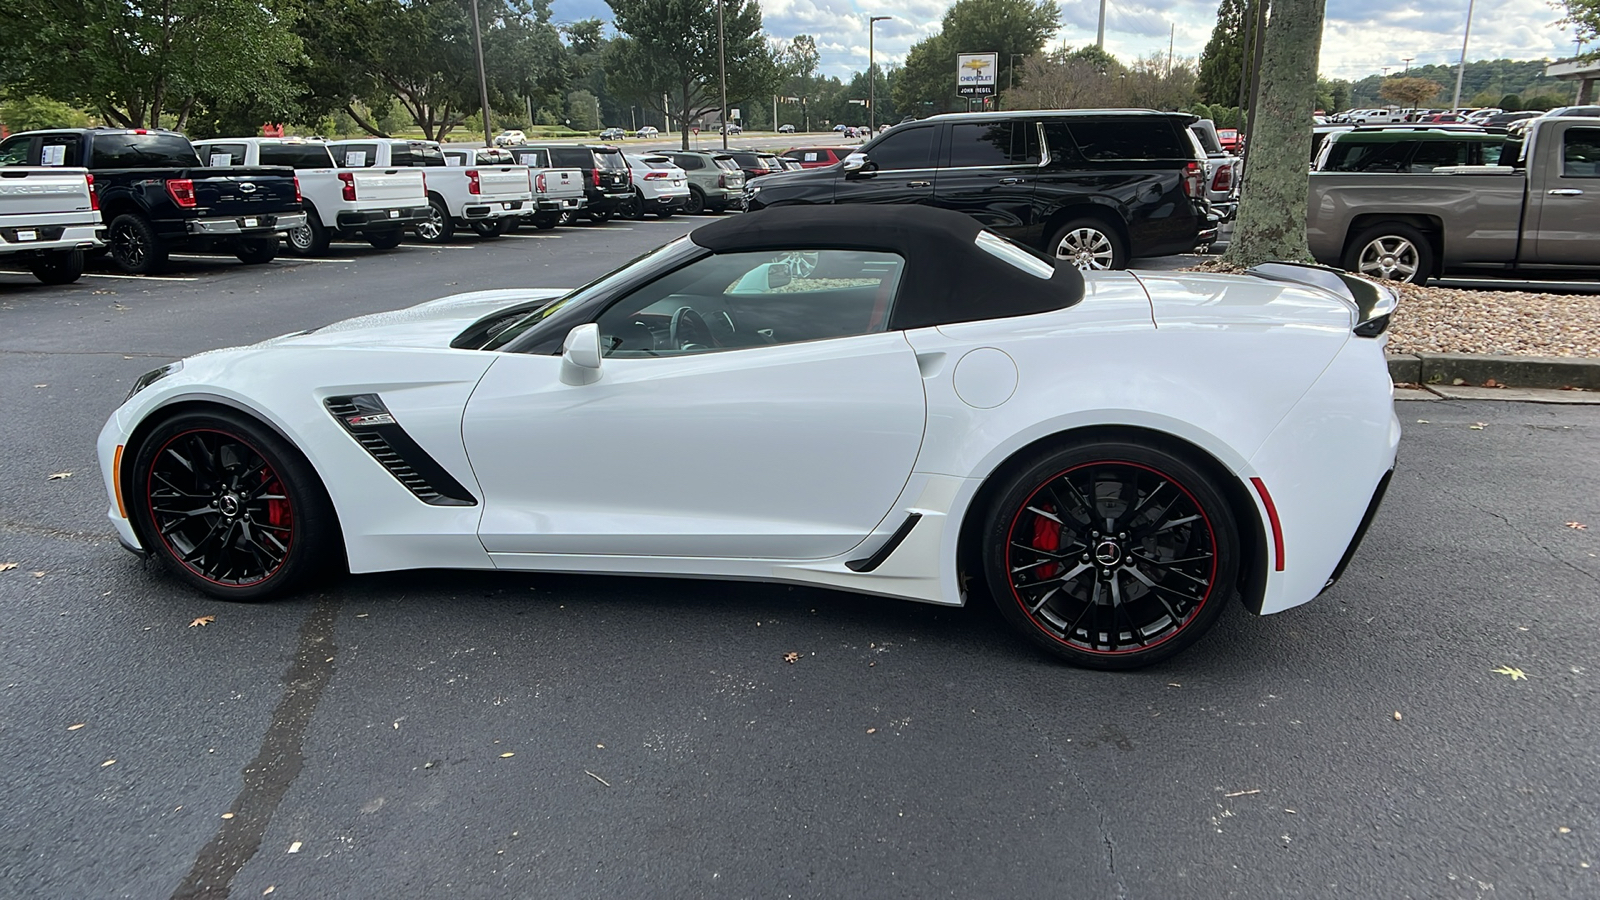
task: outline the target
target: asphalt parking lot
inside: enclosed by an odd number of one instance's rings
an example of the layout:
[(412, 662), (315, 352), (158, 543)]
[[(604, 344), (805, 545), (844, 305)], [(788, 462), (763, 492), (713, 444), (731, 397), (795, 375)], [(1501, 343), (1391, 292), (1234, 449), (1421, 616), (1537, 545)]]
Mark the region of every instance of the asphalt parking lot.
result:
[(107, 524), (93, 438), (137, 375), (169, 359), (472, 289), (579, 284), (707, 220), (678, 217), (381, 252), (340, 243), (328, 259), (242, 267), (231, 258), (179, 257), (165, 278), (118, 277), (103, 263), (72, 287), (44, 287), (25, 274), (0, 274), (0, 566), (0, 711), (1, 895), (9, 897), (776, 897), (1600, 897), (1600, 407), (1439, 400), (1399, 404), (1405, 435), (1390, 496), (1344, 580), (1313, 604), (1262, 620), (1236, 610), (1204, 641), (1168, 664), (1126, 675), (1065, 669), (1015, 639), (986, 603), (955, 610), (785, 586), (723, 582), (429, 572), (348, 578), (281, 604), (227, 605), (190, 592), (118, 547)]

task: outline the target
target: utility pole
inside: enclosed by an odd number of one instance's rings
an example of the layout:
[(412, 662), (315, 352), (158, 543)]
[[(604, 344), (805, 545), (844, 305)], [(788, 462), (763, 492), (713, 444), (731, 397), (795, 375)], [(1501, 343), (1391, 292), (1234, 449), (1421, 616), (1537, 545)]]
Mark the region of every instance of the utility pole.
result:
[(869, 16), (869, 68), (868, 72), (869, 88), (868, 110), (869, 114), (869, 132), (874, 131), (876, 127), (875, 118), (875, 83), (876, 79), (874, 47), (875, 22), (889, 20), (891, 16)]
[(1466, 25), (1464, 35), (1462, 52), (1459, 64), (1452, 105), (1452, 112), (1460, 106), (1460, 100), (1466, 55), (1470, 39), (1471, 23), (1475, 5), (1475, 0), (1469, 0)]
[(1172, 70), (1174, 51), (1175, 39), (1175, 23), (1171, 23), (1169, 34), (1169, 50), (1166, 71), (1169, 78)]
[(726, 150), (728, 145), (727, 101), (725, 59), (725, 41), (723, 12), (724, 0), (718, 0), (719, 61), (719, 74), (721, 90), (721, 107), (720, 116), (722, 149)]
[(1415, 57), (1401, 59), (1405, 65), (1404, 73), (1409, 73), (1409, 63), (1415, 59)]
[(1100, 0), (1098, 29), (1097, 36), (1097, 48), (1104, 50), (1105, 29), (1107, 10), (1107, 0)]
[(481, 110), (483, 121), (485, 147), (493, 147), (490, 121), (492, 116), (488, 98), (478, 5), (477, 0), (472, 0), (471, 10), (473, 26), (473, 34), (480, 89)]

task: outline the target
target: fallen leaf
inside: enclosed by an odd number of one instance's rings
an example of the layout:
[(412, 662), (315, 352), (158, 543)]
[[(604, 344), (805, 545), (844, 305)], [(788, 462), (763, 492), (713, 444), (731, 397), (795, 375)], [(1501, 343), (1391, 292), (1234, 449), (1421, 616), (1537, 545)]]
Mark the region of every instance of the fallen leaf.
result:
[(870, 728), (866, 729), (866, 734), (871, 734), (875, 733), (877, 729), (875, 728)]
[(40, 384), (35, 384), (34, 387), (37, 388), (44, 388), (48, 387), (48, 383), (42, 383)]
[(1469, 430), (1484, 430), (1487, 424), (1488, 423), (1479, 422), (1473, 424), (1469, 426)]
[(1252, 795), (1261, 793), (1261, 789), (1251, 789), (1229, 793), (1222, 795), (1226, 798), (1230, 798), (1248, 795)]
[(597, 742), (596, 747), (600, 749), (604, 749), (605, 745), (602, 743), (598, 743)]
[(39, 578), (43, 577), (48, 573), (45, 571), (35, 571), (30, 573), (32, 577)]
[(1457, 386), (1462, 386), (1466, 384), (1465, 379), (1458, 377), (1453, 379), (1452, 380), (1452, 385)]
[(1417, 424), (1431, 424), (1430, 420), (1421, 419), (1417, 420)]
[(500, 758), (509, 758), (515, 755), (513, 752), (508, 752), (500, 754)]
[(114, 759), (109, 759), (101, 764), (101, 768), (109, 766), (115, 763), (117, 761)]
[(67, 730), (71, 731), (75, 731), (85, 727), (86, 723), (77, 723), (67, 727)]
[(18, 563), (14, 562), (6, 562), (4, 563), (0, 563), (0, 572), (6, 571), (12, 569), (18, 568)]
[(200, 627), (205, 626), (215, 621), (215, 616), (207, 615), (196, 618), (190, 622), (188, 627)]
[(235, 814), (229, 812), (221, 815), (221, 818), (225, 820), (229, 820), (233, 819)]
[[(1587, 525), (1583, 523), (1575, 521), (1570, 521), (1564, 524), (1570, 529), (1579, 530), (1587, 530)], [(0, 566), (0, 570), (5, 567)]]
[(792, 664), (798, 661), (800, 654), (792, 651), (784, 654), (783, 658), (785, 662)]
[(51, 474), (48, 476), (47, 480), (51, 481), (60, 480), (64, 480), (71, 477), (73, 473), (69, 471), (64, 471)]
[(587, 775), (604, 785), (608, 787), (611, 787), (610, 783), (596, 774), (587, 770), (584, 770)]
[(1483, 386), (1488, 388), (1492, 388), (1499, 387), (1499, 385), (1495, 379), (1489, 378), (1484, 382)]
[(1506, 666), (1500, 666), (1490, 671), (1495, 673), (1509, 676), (1513, 681), (1520, 680), (1527, 680), (1526, 674), (1518, 668)]
[(1402, 714), (1398, 711), (1393, 712), (1393, 719), (1396, 721), (1402, 721)]
[(1570, 827), (1562, 826), (1557, 829), (1559, 833), (1563, 834), (1567, 834), (1571, 832)]
[(289, 847), (287, 852), (291, 854), (297, 854), (300, 850), (302, 846), (302, 841), (293, 841)]
[(275, 885), (269, 885), (263, 892), (263, 896), (273, 893), (275, 890)]

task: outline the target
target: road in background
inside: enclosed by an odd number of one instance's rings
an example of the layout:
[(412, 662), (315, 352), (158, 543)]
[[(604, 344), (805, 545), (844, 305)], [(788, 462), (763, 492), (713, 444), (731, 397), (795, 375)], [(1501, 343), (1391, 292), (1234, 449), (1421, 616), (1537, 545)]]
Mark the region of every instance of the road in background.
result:
[[(1014, 637), (986, 603), (952, 610), (789, 586), (684, 580), (432, 572), (346, 578), (282, 603), (232, 606), (194, 594), (118, 547), (107, 524), (93, 438), (139, 373), (172, 358), (473, 289), (577, 285), (707, 220), (681, 217), (382, 252), (336, 243), (331, 259), (245, 267), (225, 258), (179, 258), (169, 279), (95, 276), (61, 289), (0, 273), (0, 562), (18, 564), (0, 575), (0, 804), (11, 811), (0, 844), (0, 895), (19, 898), (216, 896), (283, 897), (729, 896), (1262, 897), (1576, 897), (1600, 895), (1600, 607), (1600, 408), (1444, 401), (1400, 404), (1406, 434), (1391, 495), (1344, 580), (1309, 606), (1260, 620), (1234, 609), (1211, 636), (1169, 664), (1131, 674), (1065, 669)], [(674, 473), (662, 492), (713, 489), (715, 473)], [(648, 454), (650, 435), (617, 434)]]

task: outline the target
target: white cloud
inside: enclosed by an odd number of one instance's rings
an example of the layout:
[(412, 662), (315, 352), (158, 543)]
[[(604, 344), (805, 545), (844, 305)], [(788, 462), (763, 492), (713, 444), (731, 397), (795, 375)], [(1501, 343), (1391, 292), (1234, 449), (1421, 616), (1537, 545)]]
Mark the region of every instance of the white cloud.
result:
[[(1408, 56), (1414, 65), (1455, 63), (1459, 56), (1468, 0), (1337, 0), (1329, 3), (1321, 60), (1322, 74), (1355, 80), (1388, 68), (1402, 68)], [(875, 26), (875, 55), (880, 66), (901, 63), (912, 44), (938, 31), (940, 20), (954, 0), (763, 0), (763, 17), (769, 35), (787, 39), (804, 32), (816, 38), (822, 54), (821, 73), (843, 77), (866, 68), (868, 53), (867, 17), (872, 14), (894, 17)], [(1198, 57), (1216, 21), (1217, 0), (1169, 0), (1156, 6), (1135, 0), (1108, 0), (1106, 48), (1124, 60), (1168, 51), (1169, 35), (1177, 57)], [(1555, 25), (1561, 16), (1544, 0), (1477, 0), (1469, 59), (1555, 59), (1573, 54), (1571, 34)], [(1063, 26), (1052, 43), (1079, 46), (1095, 42), (1100, 0), (1062, 0)], [(593, 17), (609, 19), (609, 7), (601, 0), (555, 0), (553, 7), (557, 22)]]

